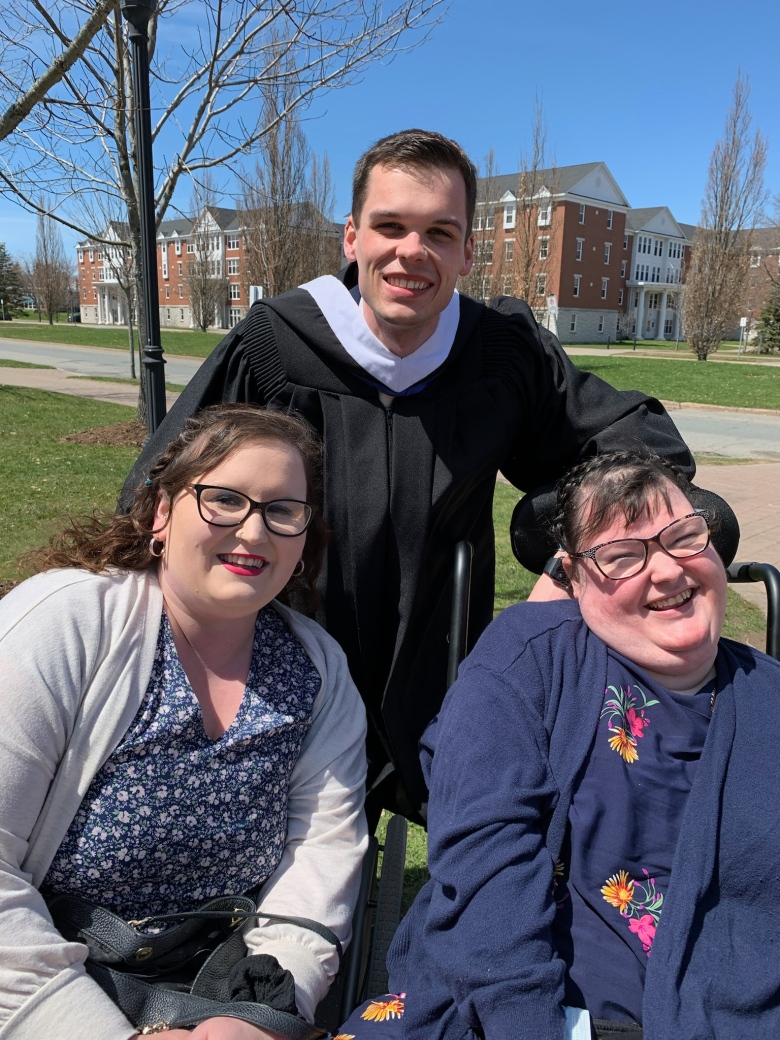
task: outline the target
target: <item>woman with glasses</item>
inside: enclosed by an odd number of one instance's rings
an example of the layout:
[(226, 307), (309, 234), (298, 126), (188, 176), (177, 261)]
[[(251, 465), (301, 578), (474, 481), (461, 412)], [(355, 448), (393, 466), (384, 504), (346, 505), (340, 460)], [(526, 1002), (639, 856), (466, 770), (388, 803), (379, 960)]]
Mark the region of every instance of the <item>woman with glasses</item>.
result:
[(392, 994), (359, 1010), (343, 1029), (358, 1040), (401, 1032), (406, 1040), (559, 1040), (593, 1036), (651, 1040), (762, 1040), (780, 1034), (778, 823), (780, 664), (746, 646), (721, 638), (728, 588), (723, 564), (710, 542), (710, 517), (691, 506), (688, 481), (660, 459), (614, 452), (573, 468), (558, 488), (557, 531), (571, 602), (518, 604), (495, 619), (470, 655), (420, 746), (429, 786), (429, 864), (431, 878), (402, 924), (389, 956)]
[[(127, 921), (195, 910), (211, 897), (258, 891), (261, 911), (317, 921), (326, 928), (323, 934), (286, 922), (258, 921), (245, 934), (249, 954), (234, 983), (243, 999), (265, 1002), (311, 1021), (338, 967), (337, 941), (346, 945), (367, 837), (363, 813), (365, 713), (339, 648), (319, 626), (285, 604), (310, 599), (328, 535), (318, 510), (320, 449), (312, 431), (301, 420), (245, 405), (209, 408), (192, 417), (137, 491), (129, 514), (77, 523), (36, 559), (40, 572), (0, 602), (0, 948), (0, 1034), (9, 1040), (62, 1036), (128, 1040), (137, 1029), (84, 970), (86, 946), (65, 940), (53, 925), (45, 902), (54, 891), (88, 899)], [(217, 1015), (193, 1030), (168, 1030), (170, 1040), (256, 1040), (277, 1035), (243, 1021)]]

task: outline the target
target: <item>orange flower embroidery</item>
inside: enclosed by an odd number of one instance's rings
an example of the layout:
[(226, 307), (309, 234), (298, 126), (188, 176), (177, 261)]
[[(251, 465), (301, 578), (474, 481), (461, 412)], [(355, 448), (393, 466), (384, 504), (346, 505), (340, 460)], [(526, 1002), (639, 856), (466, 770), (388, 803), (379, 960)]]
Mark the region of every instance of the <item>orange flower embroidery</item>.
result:
[(617, 727), (614, 731), (615, 735), (609, 738), (609, 744), (612, 749), (620, 754), (623, 759), (628, 763), (635, 762), (638, 758), (635, 741), (625, 729), (621, 727)]
[(355, 1040), (355, 1034), (337, 1034), (332, 1040)]
[(375, 1001), (371, 1002), (361, 1016), (362, 1019), (372, 1021), (385, 1021), (392, 1018), (402, 1017), (404, 1010), (404, 1001), (396, 997), (387, 1001)]
[(634, 881), (629, 879), (628, 871), (621, 870), (618, 874), (612, 876), (601, 889), (602, 897), (610, 904), (618, 909), (623, 914), (633, 901), (634, 895)]

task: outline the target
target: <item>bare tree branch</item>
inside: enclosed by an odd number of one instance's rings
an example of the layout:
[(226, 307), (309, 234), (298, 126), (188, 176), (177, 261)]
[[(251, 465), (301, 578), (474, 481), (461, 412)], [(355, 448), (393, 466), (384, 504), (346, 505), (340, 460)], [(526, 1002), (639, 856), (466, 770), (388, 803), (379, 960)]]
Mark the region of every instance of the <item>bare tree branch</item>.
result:
[[(98, 0), (90, 16), (72, 40), (62, 39), (66, 49), (58, 55), (22, 96), (8, 106), (0, 118), (0, 141), (8, 137), (32, 110), (63, 77), (68, 71), (83, 55), (91, 41), (105, 23), (112, 11), (116, 9), (118, 0)], [(39, 11), (43, 12), (46, 10), (35, 4)]]

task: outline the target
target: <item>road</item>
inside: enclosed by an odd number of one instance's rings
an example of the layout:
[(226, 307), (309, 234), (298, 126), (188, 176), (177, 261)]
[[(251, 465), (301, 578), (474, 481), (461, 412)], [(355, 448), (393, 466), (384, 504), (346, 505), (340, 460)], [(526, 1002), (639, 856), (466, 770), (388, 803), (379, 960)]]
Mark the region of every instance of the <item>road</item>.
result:
[[(0, 358), (56, 367), (72, 375), (97, 376), (111, 378), (130, 378), (129, 351), (28, 341), (2, 338), (0, 342)], [(202, 364), (202, 359), (178, 357), (173, 355), (166, 355), (165, 376), (167, 382), (185, 385)]]

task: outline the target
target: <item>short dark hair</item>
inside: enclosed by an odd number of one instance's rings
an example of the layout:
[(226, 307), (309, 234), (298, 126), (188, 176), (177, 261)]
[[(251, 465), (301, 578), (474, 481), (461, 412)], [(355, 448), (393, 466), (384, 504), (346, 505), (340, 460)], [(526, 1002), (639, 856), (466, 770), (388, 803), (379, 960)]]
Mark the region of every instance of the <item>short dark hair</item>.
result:
[(628, 527), (640, 518), (649, 516), (660, 501), (670, 507), (669, 484), (677, 487), (690, 502), (692, 487), (689, 480), (670, 462), (658, 456), (629, 451), (620, 451), (594, 456), (576, 465), (562, 478), (557, 487), (557, 502), (553, 525), (558, 544), (568, 552), (582, 551), (599, 531), (622, 515)]
[(376, 166), (402, 169), (423, 170), (456, 170), (463, 177), (466, 194), (467, 239), (471, 233), (477, 198), (477, 170), (465, 151), (454, 141), (436, 132), (410, 128), (382, 138), (360, 157), (354, 169), (351, 216), (354, 224), (358, 225), (368, 192), (368, 183), (371, 172)]
[[(98, 573), (111, 566), (133, 570), (142, 570), (154, 565), (150, 542), (155, 530), (154, 517), (157, 501), (160, 496), (170, 501), (197, 476), (213, 469), (235, 452), (247, 445), (268, 442), (280, 442), (294, 448), (302, 457), (307, 483), (307, 500), (317, 508), (321, 502), (321, 444), (313, 428), (301, 417), (248, 404), (227, 403), (204, 408), (188, 418), (182, 430), (158, 458), (145, 482), (136, 488), (127, 514), (95, 515), (71, 522), (71, 526), (53, 539), (50, 548), (33, 551), (25, 560), (39, 571), (60, 567), (79, 567)], [(298, 605), (311, 610), (316, 603), (315, 582), (320, 570), (328, 538), (328, 530), (319, 509), (315, 508), (314, 517), (307, 531), (302, 557), (304, 567), (301, 575), (293, 577), (279, 598), (287, 603), (292, 595)]]

